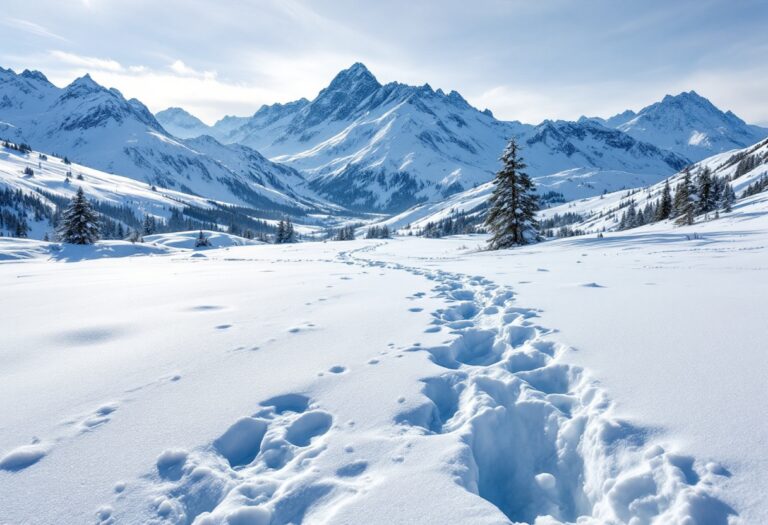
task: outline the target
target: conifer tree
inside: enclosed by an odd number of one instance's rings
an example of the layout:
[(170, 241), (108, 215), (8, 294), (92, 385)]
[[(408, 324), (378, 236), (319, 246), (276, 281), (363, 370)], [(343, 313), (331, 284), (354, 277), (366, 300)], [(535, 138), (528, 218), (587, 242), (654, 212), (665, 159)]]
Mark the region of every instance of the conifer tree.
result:
[(730, 213), (732, 209), (733, 204), (736, 199), (735, 193), (731, 185), (726, 181), (723, 189), (720, 196), (719, 207), (724, 211)]
[(668, 178), (665, 183), (661, 198), (658, 205), (656, 215), (656, 221), (665, 220), (670, 218), (672, 214), (672, 199), (671, 190)]
[(92, 244), (99, 239), (99, 223), (98, 216), (86, 198), (81, 186), (68, 207), (63, 214), (59, 231), (59, 235), (63, 242), (74, 244)]
[(505, 150), (501, 158), (503, 165), (502, 169), (497, 173), (494, 183), (495, 187), (489, 202), (489, 209), (485, 223), (492, 236), (489, 242), (489, 249), (493, 250), (511, 247), (517, 245), (524, 245), (539, 239), (538, 224), (534, 218), (539, 206), (533, 183), (529, 176), (524, 172), (526, 165), (519, 154), (516, 141), (512, 139)]
[(715, 208), (715, 203), (713, 200), (713, 183), (711, 174), (711, 170), (707, 167), (700, 172), (697, 178), (697, 186), (696, 193), (698, 194), (697, 211), (700, 213), (707, 213)]
[(145, 214), (142, 229), (142, 235), (153, 235), (156, 231), (156, 221), (154, 217), (148, 214)]
[(675, 222), (679, 225), (690, 225), (694, 223), (696, 204), (694, 199), (693, 188), (691, 180), (690, 172), (686, 171), (683, 181), (677, 187), (674, 199), (674, 214), (677, 218)]

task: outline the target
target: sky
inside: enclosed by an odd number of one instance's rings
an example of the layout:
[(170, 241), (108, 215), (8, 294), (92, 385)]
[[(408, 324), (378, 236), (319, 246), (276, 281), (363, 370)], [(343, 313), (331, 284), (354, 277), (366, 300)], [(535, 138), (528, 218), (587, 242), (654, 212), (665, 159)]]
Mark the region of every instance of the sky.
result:
[(575, 119), (582, 115), (606, 117), (629, 108), (637, 110), (668, 95), (694, 89), (724, 110), (728, 108), (750, 123), (768, 125), (768, 0), (443, 0), (439, 1), (293, 0), (4, 0), (0, 24), (0, 67), (40, 70), (60, 87), (86, 73), (105, 86), (118, 88), (125, 96), (138, 98), (155, 112), (170, 106), (181, 106), (210, 124), (225, 115), (250, 115), (262, 105), (314, 97), (340, 70), (362, 61), (382, 83), (394, 81), (458, 91), (478, 109), (490, 108), (497, 118), (534, 123), (547, 119)]

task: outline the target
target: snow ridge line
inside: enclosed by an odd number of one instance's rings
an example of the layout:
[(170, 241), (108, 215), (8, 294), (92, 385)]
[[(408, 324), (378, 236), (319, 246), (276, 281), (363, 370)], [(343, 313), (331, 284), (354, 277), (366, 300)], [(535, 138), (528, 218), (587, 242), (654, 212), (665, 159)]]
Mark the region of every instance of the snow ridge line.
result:
[(648, 429), (640, 428), (614, 416), (611, 400), (585, 370), (561, 361), (570, 348), (545, 339), (552, 332), (534, 323), (537, 311), (514, 306), (514, 292), (481, 276), (470, 276), (357, 257), (375, 251), (383, 243), (340, 254), (342, 259), (359, 264), (406, 271), (436, 281), (435, 292), (452, 306), (434, 312), (431, 332), (447, 328), (456, 338), (446, 345), (429, 348), (417, 346), (410, 351), (427, 351), (436, 364), (446, 369), (445, 373), (424, 379), (425, 405), (398, 417), (400, 423), (419, 427), (429, 434), (453, 434), (463, 446), (458, 456), (450, 459), (458, 485), (494, 504), (511, 522), (550, 525), (568, 523), (591, 524), (732, 524), (740, 522), (735, 510), (717, 498), (718, 486), (731, 473), (716, 463), (701, 464), (692, 457), (663, 449)]

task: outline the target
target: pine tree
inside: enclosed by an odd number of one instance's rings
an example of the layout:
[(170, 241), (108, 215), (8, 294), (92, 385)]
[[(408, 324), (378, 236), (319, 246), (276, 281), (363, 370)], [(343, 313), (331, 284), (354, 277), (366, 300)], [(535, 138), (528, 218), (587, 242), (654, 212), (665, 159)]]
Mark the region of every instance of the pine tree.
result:
[(142, 229), (143, 235), (153, 235), (156, 231), (156, 221), (154, 217), (148, 214), (145, 214)]
[(285, 224), (286, 222), (285, 231), (285, 240), (284, 242), (288, 243), (292, 243), (296, 241), (296, 237), (294, 227), (290, 219), (286, 217)]
[(99, 239), (99, 223), (98, 216), (86, 198), (82, 189), (80, 187), (68, 207), (63, 214), (59, 231), (59, 235), (63, 242), (74, 244), (92, 244)]
[(27, 222), (23, 216), (19, 216), (13, 236), (19, 238), (27, 238), (29, 229)]
[(726, 181), (720, 197), (719, 206), (723, 211), (728, 213), (732, 212), (732, 208), (733, 204), (736, 199), (735, 193), (731, 185)]
[(669, 180), (667, 179), (664, 186), (661, 199), (657, 208), (656, 217), (655, 217), (657, 221), (669, 219), (672, 214), (672, 200), (671, 189), (669, 184)]
[(538, 239), (538, 225), (535, 218), (539, 205), (532, 180), (523, 170), (527, 167), (519, 155), (516, 141), (512, 139), (505, 150), (501, 158), (503, 165), (502, 169), (497, 173), (494, 183), (495, 187), (489, 202), (489, 210), (485, 223), (491, 233), (491, 238), (489, 242), (489, 249), (493, 250), (527, 244)]
[(275, 238), (275, 243), (278, 244), (284, 243), (286, 229), (284, 220), (281, 219), (278, 224), (277, 230)]
[(694, 223), (696, 204), (694, 200), (693, 189), (690, 172), (685, 172), (684, 180), (677, 186), (674, 201), (674, 216), (677, 218), (675, 222), (679, 225), (690, 225)]
[(704, 168), (699, 174), (697, 178), (697, 189), (696, 191), (698, 195), (697, 210), (700, 213), (707, 213), (715, 208), (715, 203), (713, 200), (713, 183), (711, 175), (711, 170), (708, 168)]

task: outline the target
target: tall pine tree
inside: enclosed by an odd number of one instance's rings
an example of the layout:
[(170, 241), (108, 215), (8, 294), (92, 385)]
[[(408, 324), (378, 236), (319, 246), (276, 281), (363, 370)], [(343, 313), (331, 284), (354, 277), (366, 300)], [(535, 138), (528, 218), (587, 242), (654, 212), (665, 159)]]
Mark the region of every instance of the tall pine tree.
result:
[(59, 230), (59, 236), (63, 242), (74, 244), (92, 244), (99, 239), (99, 221), (98, 216), (86, 198), (81, 186), (71, 202), (68, 208), (64, 211)]
[(672, 205), (673, 205), (670, 185), (669, 184), (669, 180), (667, 179), (664, 186), (663, 192), (656, 211), (656, 220), (664, 220), (669, 219), (672, 215)]
[(674, 199), (674, 215), (676, 218), (676, 224), (681, 225), (690, 225), (694, 223), (696, 205), (693, 184), (692, 184), (690, 172), (686, 171), (682, 182), (677, 187)]
[(532, 180), (524, 171), (526, 165), (519, 154), (517, 142), (513, 138), (506, 148), (501, 158), (503, 165), (502, 169), (497, 173), (494, 181), (495, 187), (489, 202), (489, 209), (485, 223), (491, 234), (489, 242), (489, 249), (494, 250), (520, 245), (524, 245), (538, 240), (538, 225), (535, 219), (535, 215), (539, 208), (538, 200)]

